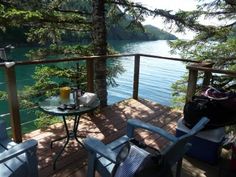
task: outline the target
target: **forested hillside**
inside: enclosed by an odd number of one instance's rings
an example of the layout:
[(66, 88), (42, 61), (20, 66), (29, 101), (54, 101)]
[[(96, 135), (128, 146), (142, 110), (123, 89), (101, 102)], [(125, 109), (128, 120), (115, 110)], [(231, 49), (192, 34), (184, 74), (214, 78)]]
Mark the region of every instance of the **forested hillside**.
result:
[[(108, 8), (112, 9), (113, 14), (107, 14), (107, 40), (136, 40), (142, 41), (153, 40), (172, 40), (177, 39), (176, 36), (161, 30), (158, 28), (151, 25), (142, 26), (141, 24), (136, 24), (132, 23), (133, 21), (132, 17), (125, 15), (121, 15), (122, 13), (120, 9), (116, 5)], [(7, 28), (4, 32), (0, 30), (0, 45), (15, 44), (15, 45), (20, 44), (18, 45), (26, 44), (27, 46), (28, 40), (27, 42), (25, 33), (28, 33), (29, 28), (25, 27), (18, 27), (20, 28), (15, 27)], [(86, 40), (91, 40), (91, 35), (89, 31), (86, 32), (66, 31), (62, 35), (62, 42), (76, 42)], [(88, 8), (89, 10), (89, 5), (84, 4), (77, 4), (78, 1), (73, 2), (66, 4), (67, 8), (76, 8), (76, 3), (80, 8), (84, 9)]]
[[(144, 31), (136, 29), (128, 29), (124, 26), (119, 25), (119, 26), (109, 28), (107, 36), (108, 36), (108, 40), (141, 40), (145, 41), (150, 40), (172, 40), (177, 39), (176, 36), (161, 30), (151, 25), (148, 25), (144, 26)], [(0, 32), (0, 43), (3, 44), (7, 44), (11, 43), (16, 44), (26, 44), (27, 42), (24, 33), (27, 32), (27, 29), (19, 28), (10, 28), (12, 29), (7, 29), (6, 32)], [(66, 33), (63, 38), (64, 42), (74, 42), (78, 41), (82, 39), (87, 40), (90, 38), (89, 34), (85, 34), (82, 36), (78, 34), (74, 33)]]
[(161, 30), (158, 28), (151, 25), (145, 25), (143, 31), (140, 29), (135, 29), (137, 30), (131, 29), (126, 29), (126, 27), (121, 25), (115, 27), (111, 27), (108, 31), (108, 39), (113, 40), (172, 40), (177, 39), (177, 37), (171, 34)]

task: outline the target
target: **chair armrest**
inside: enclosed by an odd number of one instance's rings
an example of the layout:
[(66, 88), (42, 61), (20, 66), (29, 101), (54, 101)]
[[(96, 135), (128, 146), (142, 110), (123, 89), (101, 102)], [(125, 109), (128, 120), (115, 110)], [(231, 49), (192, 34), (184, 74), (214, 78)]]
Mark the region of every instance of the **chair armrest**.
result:
[(112, 162), (114, 163), (116, 162), (116, 158), (117, 154), (109, 148), (103, 143), (97, 139), (95, 138), (89, 137), (83, 140), (85, 148), (89, 151), (95, 153), (96, 153), (106, 158)]
[(16, 145), (13, 147), (7, 150), (0, 154), (0, 163), (2, 163), (17, 156), (26, 152), (30, 150), (31, 149), (33, 150), (37, 145), (37, 141), (35, 140), (28, 140), (24, 142)]
[(178, 138), (177, 138), (173, 135), (169, 133), (163, 129), (152, 125), (148, 123), (141, 121), (137, 119), (129, 119), (128, 121), (127, 130), (127, 134), (130, 138), (134, 136), (134, 129), (139, 128), (141, 128), (149, 131), (152, 132), (156, 133), (169, 140), (170, 141), (174, 142), (178, 140)]

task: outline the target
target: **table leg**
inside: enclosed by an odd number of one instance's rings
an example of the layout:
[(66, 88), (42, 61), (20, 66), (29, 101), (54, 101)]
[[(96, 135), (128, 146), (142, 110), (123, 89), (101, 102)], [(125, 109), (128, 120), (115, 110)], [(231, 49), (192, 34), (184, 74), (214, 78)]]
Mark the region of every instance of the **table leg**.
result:
[(53, 147), (53, 143), (57, 141), (63, 140), (63, 139), (67, 138), (67, 136), (63, 136), (63, 137), (56, 139), (52, 141), (51, 140), (50, 146), (51, 150)]
[(61, 155), (68, 143), (70, 138), (70, 132), (69, 132), (65, 117), (66, 116), (63, 116), (63, 120), (66, 131), (67, 136), (65, 137), (66, 139), (66, 141), (64, 145), (60, 151), (57, 155), (55, 159), (54, 158), (53, 167), (54, 171), (56, 168), (56, 162)]
[(79, 124), (80, 118), (79, 114), (78, 116), (75, 116), (74, 122), (73, 133), (75, 140), (83, 147), (84, 147), (83, 143), (78, 139), (77, 134)]
[(77, 134), (78, 126), (79, 124), (80, 116), (77, 116), (76, 114), (74, 121), (74, 125), (73, 130), (75, 137)]
[(84, 147), (83, 143), (78, 139), (77, 134), (80, 118), (79, 114), (78, 116), (77, 114), (74, 118), (73, 130), (70, 132), (68, 128), (68, 125), (67, 125), (65, 116), (63, 116), (63, 120), (66, 131), (66, 136), (52, 141), (51, 144), (51, 149), (53, 144), (56, 141), (63, 140), (61, 139), (66, 139), (66, 141), (64, 145), (60, 151), (57, 155), (54, 161), (53, 166), (54, 171), (56, 168), (56, 162), (61, 155), (68, 143), (70, 139), (71, 138), (75, 138), (76, 141), (83, 147)]

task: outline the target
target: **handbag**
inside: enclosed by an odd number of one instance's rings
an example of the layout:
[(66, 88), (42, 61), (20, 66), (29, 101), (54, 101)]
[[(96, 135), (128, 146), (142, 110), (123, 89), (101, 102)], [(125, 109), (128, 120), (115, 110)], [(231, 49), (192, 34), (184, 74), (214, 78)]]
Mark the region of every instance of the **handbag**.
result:
[(226, 126), (236, 124), (236, 95), (234, 92), (230, 92), (220, 91), (220, 90), (213, 87), (210, 87), (199, 96), (193, 96), (192, 101), (186, 103), (184, 107), (184, 123), (188, 128), (192, 128), (202, 117), (206, 117), (210, 119), (210, 120), (204, 129), (212, 129)]

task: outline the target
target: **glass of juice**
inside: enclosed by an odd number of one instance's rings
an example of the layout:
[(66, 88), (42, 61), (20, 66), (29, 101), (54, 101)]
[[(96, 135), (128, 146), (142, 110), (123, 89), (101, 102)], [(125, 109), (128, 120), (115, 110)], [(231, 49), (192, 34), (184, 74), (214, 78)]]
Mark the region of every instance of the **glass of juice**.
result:
[(70, 98), (71, 88), (67, 86), (63, 87), (61, 87), (60, 90), (60, 98), (62, 102), (68, 102)]

